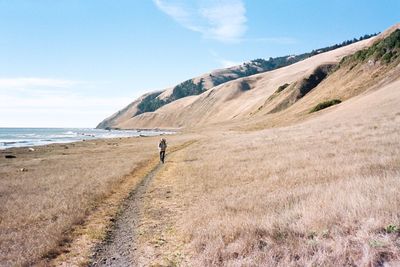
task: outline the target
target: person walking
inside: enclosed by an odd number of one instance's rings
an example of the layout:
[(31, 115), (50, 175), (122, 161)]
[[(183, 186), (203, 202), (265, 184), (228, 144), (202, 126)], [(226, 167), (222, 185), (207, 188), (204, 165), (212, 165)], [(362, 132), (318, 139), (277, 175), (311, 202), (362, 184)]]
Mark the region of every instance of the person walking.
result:
[(158, 146), (160, 153), (160, 160), (163, 164), (164, 163), (165, 155), (165, 153), (167, 146), (166, 140), (163, 138), (161, 138), (161, 139)]

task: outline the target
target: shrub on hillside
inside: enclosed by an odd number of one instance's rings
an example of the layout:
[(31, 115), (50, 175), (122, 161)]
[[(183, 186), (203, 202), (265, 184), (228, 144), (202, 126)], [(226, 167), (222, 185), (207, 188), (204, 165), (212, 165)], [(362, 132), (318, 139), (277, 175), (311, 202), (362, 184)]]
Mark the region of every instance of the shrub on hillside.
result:
[(400, 228), (397, 226), (392, 224), (388, 224), (390, 225), (386, 226), (384, 230), (385, 230), (385, 232), (390, 234), (391, 233), (395, 233), (400, 232)]
[(162, 92), (153, 93), (147, 96), (140, 102), (138, 106), (138, 111), (133, 115), (135, 116), (147, 112), (152, 112), (165, 105), (175, 100), (191, 95), (197, 95), (204, 92), (203, 80), (196, 84), (192, 80), (188, 80), (174, 87), (172, 95), (168, 98), (163, 100), (158, 98), (158, 97)]
[(159, 99), (158, 97), (161, 93), (162, 92), (158, 92), (147, 95), (138, 105), (138, 111), (132, 116), (135, 116), (146, 112), (150, 112), (155, 110), (164, 105), (165, 104), (164, 101)]
[(173, 90), (172, 97), (171, 95), (172, 100), (176, 100), (187, 96), (200, 94), (205, 91), (203, 84), (203, 79), (201, 79), (199, 83), (194, 83), (192, 79), (185, 81), (175, 87)]
[(275, 92), (275, 93), (279, 93), (289, 86), (291, 84), (286, 83), (282, 85), (278, 87), (278, 88)]
[(313, 108), (310, 112), (310, 113), (319, 111), (320, 110), (324, 109), (337, 104), (341, 103), (342, 101), (338, 99), (333, 99), (331, 100), (325, 101), (320, 103)]

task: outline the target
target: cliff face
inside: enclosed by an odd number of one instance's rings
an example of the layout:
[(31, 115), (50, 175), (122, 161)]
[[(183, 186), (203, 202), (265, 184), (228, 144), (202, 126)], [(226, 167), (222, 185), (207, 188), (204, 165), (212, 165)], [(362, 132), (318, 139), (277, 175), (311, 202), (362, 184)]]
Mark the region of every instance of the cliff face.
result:
[(279, 66), (272, 70), (266, 72), (266, 61), (255, 61), (231, 68), (218, 70), (184, 82), (172, 88), (159, 92), (150, 93), (141, 97), (122, 110), (100, 123), (98, 127), (103, 128), (107, 127), (128, 129), (141, 128), (175, 128), (203, 126), (213, 124), (223, 124), (228, 122), (232, 125), (240, 122), (240, 127), (255, 128), (283, 125), (313, 116), (309, 111), (323, 101), (338, 100), (343, 101), (391, 81), (398, 76), (400, 32), (398, 24), (377, 36), (304, 59), (297, 58), (297, 63), (289, 62), (284, 67)]

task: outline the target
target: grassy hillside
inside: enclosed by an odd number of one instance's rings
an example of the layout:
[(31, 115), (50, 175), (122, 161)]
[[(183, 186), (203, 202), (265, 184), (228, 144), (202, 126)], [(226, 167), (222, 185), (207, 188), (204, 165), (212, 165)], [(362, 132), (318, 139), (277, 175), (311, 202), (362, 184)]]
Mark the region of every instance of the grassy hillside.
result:
[[(342, 58), (353, 54), (373, 44), (373, 40), (365, 40), (327, 52), (322, 53), (282, 68), (234, 80), (212, 88), (196, 96), (182, 98), (163, 106), (154, 112), (150, 112), (137, 115), (119, 124), (118, 127), (125, 128), (166, 128), (199, 127), (215, 124), (230, 124), (242, 128), (243, 124), (239, 123), (245, 119), (247, 124), (246, 129), (259, 129), (286, 125), (306, 119), (311, 116), (310, 110), (321, 103), (334, 99), (346, 100), (371, 89), (371, 86), (383, 80), (392, 75), (393, 64), (378, 64), (371, 65), (368, 61), (360, 62), (355, 68), (348, 64), (339, 64)], [(384, 37), (389, 37), (385, 34), (374, 39), (379, 42)]]
[[(153, 112), (170, 103), (187, 96), (198, 95), (211, 88), (237, 79), (281, 68), (295, 63), (310, 57), (358, 42), (375, 36), (375, 34), (361, 36), (359, 39), (348, 40), (338, 44), (314, 50), (310, 52), (297, 55), (288, 55), (274, 58), (270, 57), (268, 60), (260, 58), (244, 63), (241, 65), (211, 73), (201, 77), (200, 79), (189, 79), (177, 85), (172, 89), (172, 93), (167, 98), (160, 98), (161, 92), (151, 93), (143, 96), (133, 108), (126, 108), (101, 122), (97, 127), (102, 128), (116, 127), (116, 125), (138, 115), (148, 112)], [(208, 80), (207, 87), (204, 79)]]
[(396, 266), (400, 259), (400, 219), (399, 215), (400, 199), (399, 191), (400, 157), (399, 135), (400, 119), (398, 104), (400, 100), (399, 80), (370, 94), (341, 104), (341, 108), (322, 113), (307, 122), (280, 128), (249, 132), (224, 131), (216, 126), (194, 145), (171, 158), (156, 181), (150, 188), (141, 220), (138, 255), (140, 265), (183, 266)]

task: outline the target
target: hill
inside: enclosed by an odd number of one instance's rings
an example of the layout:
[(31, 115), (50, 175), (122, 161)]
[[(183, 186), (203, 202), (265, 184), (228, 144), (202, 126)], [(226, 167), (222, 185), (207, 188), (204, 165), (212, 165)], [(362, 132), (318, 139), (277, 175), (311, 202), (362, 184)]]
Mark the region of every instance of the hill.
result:
[[(299, 55), (290, 55), (273, 58), (271, 57), (267, 60), (259, 58), (233, 67), (223, 69), (215, 70), (210, 73), (207, 73), (198, 77), (187, 80), (171, 88), (161, 91), (148, 93), (140, 97), (123, 109), (102, 121), (96, 128), (122, 128), (127, 127), (121, 125), (130, 119), (144, 113), (153, 112), (166, 105), (184, 97), (198, 95), (212, 88), (230, 81), (260, 73), (269, 71), (287, 66), (313, 56), (355, 43), (376, 36), (376, 34), (363, 36), (342, 42), (342, 43), (314, 50), (308, 53), (304, 53)], [(132, 125), (127, 128), (136, 128), (140, 125)]]
[[(195, 82), (184, 82), (192, 85), (192, 92), (198, 93), (179, 98), (174, 97), (174, 89), (149, 95), (121, 113), (102, 122), (99, 127), (105, 126), (124, 129), (139, 128), (177, 128), (203, 126), (218, 123), (233, 123), (245, 120), (248, 128), (261, 128), (288, 124), (312, 116), (309, 111), (322, 102), (334, 100), (343, 101), (369, 90), (377, 84), (383, 83), (395, 75), (393, 67), (398, 63), (397, 43), (398, 31), (391, 29), (375, 37), (364, 40), (323, 53), (318, 54), (289, 65), (265, 72), (232, 80), (215, 86), (210, 80), (206, 80), (207, 75), (194, 79)], [(159, 107), (153, 112), (138, 113), (138, 108), (144, 103), (149, 96), (155, 99), (176, 99)], [(208, 78), (217, 76), (222, 77), (234, 72), (236, 67), (209, 74)], [(199, 84), (207, 84), (204, 88), (200, 89)]]

